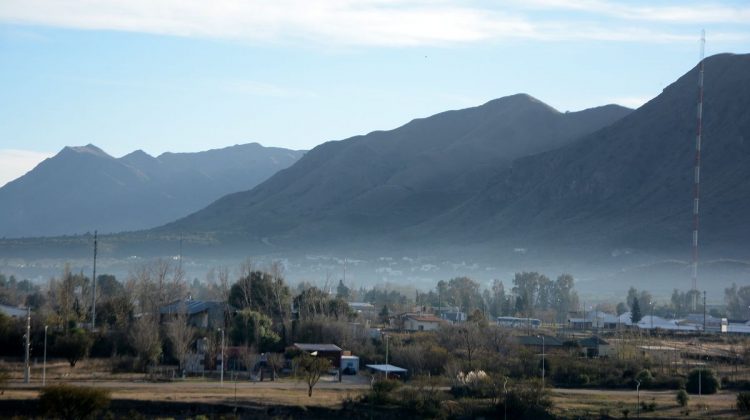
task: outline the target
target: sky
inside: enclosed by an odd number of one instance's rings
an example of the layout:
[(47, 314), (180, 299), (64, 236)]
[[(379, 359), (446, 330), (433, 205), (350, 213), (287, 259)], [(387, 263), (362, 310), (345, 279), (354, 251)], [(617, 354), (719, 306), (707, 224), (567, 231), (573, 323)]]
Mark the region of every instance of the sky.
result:
[(295, 149), (309, 149), (323, 142), (397, 127), (411, 120), (447, 110), (476, 106), (493, 99), (523, 91), (564, 112), (612, 103), (638, 108), (698, 62), (701, 29), (706, 31), (705, 54), (750, 52), (750, 5), (749, 1), (479, 0), (135, 0), (1, 0), (0, 5), (0, 186), (24, 173), (65, 146), (93, 143), (117, 158), (139, 148), (151, 154), (198, 151), (251, 142)]

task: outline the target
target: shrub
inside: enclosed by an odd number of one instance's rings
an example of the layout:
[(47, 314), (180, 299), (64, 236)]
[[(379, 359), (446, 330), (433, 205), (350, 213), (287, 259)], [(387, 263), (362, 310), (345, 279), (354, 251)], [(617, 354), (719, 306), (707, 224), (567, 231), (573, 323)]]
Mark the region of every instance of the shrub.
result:
[(651, 388), (653, 384), (654, 379), (651, 373), (648, 369), (643, 369), (636, 375), (635, 379), (641, 382), (640, 387), (646, 389)]
[(677, 393), (676, 396), (676, 400), (679, 406), (682, 407), (686, 407), (688, 403), (689, 399), (689, 395), (687, 393), (684, 389), (680, 389)]
[(86, 355), (91, 345), (91, 341), (84, 330), (80, 329), (75, 329), (63, 336), (58, 337), (55, 343), (55, 349), (57, 354), (65, 358), (69, 363), (71, 367), (75, 367), (76, 363)]
[(720, 388), (720, 384), (713, 370), (705, 368), (697, 368), (699, 369), (694, 369), (689, 373), (686, 387), (687, 391), (693, 394), (697, 394), (699, 391), (699, 376), (700, 378), (700, 389), (702, 394), (715, 394)]
[(80, 387), (62, 384), (44, 387), (40, 394), (40, 407), (44, 415), (51, 418), (78, 419), (95, 418), (98, 413), (108, 407), (110, 403), (110, 395), (109, 391), (99, 388), (87, 387)]
[(737, 396), (737, 408), (740, 412), (745, 413), (750, 413), (750, 392), (740, 392)]
[(401, 386), (401, 384), (399, 381), (390, 379), (383, 379), (375, 382), (372, 386), (371, 399), (377, 404), (382, 404), (390, 402), (392, 399), (390, 394)]
[(508, 418), (531, 418), (538, 419), (551, 418), (549, 411), (552, 407), (552, 402), (546, 389), (541, 387), (541, 382), (536, 380), (514, 385), (505, 396), (504, 400), (497, 406), (497, 414), (504, 415), (506, 409)]

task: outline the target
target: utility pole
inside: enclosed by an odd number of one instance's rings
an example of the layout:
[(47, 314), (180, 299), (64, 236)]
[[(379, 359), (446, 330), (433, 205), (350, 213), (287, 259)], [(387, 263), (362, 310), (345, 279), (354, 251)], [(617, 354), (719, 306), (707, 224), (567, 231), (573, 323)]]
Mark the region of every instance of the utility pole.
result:
[(47, 349), (47, 341), (48, 329), (48, 325), (45, 325), (44, 329), (45, 333), (44, 342), (44, 346), (43, 367), (43, 386), (46, 386), (46, 371)]
[(98, 245), (97, 238), (97, 232), (95, 229), (94, 240), (94, 250), (93, 269), (92, 280), (93, 284), (92, 303), (92, 313), (91, 328), (92, 332), (95, 328), (96, 312), (96, 294), (97, 288), (96, 269), (97, 249)]
[(706, 330), (706, 291), (704, 291), (703, 294), (703, 331), (705, 334)]
[(221, 332), (221, 363), (220, 382), (220, 386), (222, 386), (223, 388), (224, 376), (225, 359), (224, 350), (224, 344), (225, 332), (223, 328), (218, 328)]
[(27, 307), (27, 322), (25, 338), (25, 360), (24, 379), (24, 383), (29, 384), (30, 382), (30, 307)]
[[(697, 291), (698, 263), (698, 240), (699, 218), (700, 180), (701, 157), (702, 127), (704, 72), (705, 38), (705, 30), (703, 30), (701, 36), (698, 89), (697, 120), (697, 132), (695, 145), (694, 168), (694, 186), (693, 209), (693, 230), (692, 281), (692, 290)], [(696, 311), (697, 301), (697, 296), (693, 293), (693, 311)]]

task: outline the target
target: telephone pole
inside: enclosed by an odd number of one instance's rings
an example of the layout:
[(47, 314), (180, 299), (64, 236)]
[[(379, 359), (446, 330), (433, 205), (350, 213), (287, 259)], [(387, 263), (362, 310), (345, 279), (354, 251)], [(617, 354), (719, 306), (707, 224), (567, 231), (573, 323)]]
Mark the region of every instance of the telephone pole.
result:
[(92, 332), (95, 328), (96, 312), (96, 294), (97, 288), (96, 269), (97, 249), (98, 245), (97, 236), (97, 232), (95, 229), (94, 240), (94, 252), (93, 267), (92, 280), (93, 284), (92, 303), (92, 313), (91, 328)]
[(29, 384), (30, 382), (30, 307), (27, 307), (27, 322), (25, 338), (25, 358), (24, 379), (24, 383)]

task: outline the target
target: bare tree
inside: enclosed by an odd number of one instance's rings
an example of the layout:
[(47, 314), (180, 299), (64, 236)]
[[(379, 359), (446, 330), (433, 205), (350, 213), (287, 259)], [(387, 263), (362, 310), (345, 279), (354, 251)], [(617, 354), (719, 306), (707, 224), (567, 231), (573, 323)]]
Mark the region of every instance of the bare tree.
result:
[(283, 368), (284, 360), (284, 355), (280, 353), (267, 353), (266, 358), (267, 356), (267, 362), (272, 372), (272, 381), (276, 379), (277, 371)]
[(131, 328), (130, 335), (131, 343), (136, 351), (140, 360), (144, 367), (150, 364), (155, 364), (162, 352), (162, 345), (160, 336), (158, 323), (155, 317), (147, 315), (143, 315), (134, 322)]
[(313, 389), (319, 380), (322, 374), (327, 371), (331, 366), (330, 360), (322, 357), (315, 357), (304, 353), (304, 354), (296, 358), (297, 371), (302, 377), (308, 385), (308, 396), (311, 397)]
[(194, 337), (194, 328), (189, 325), (185, 307), (181, 304), (175, 317), (167, 325), (166, 333), (172, 344), (175, 357), (177, 358), (184, 376), (186, 358)]

